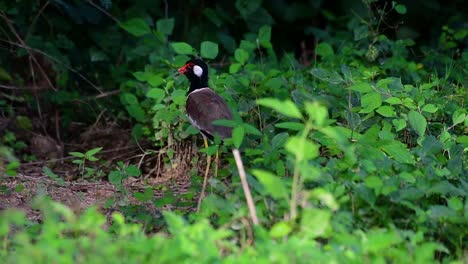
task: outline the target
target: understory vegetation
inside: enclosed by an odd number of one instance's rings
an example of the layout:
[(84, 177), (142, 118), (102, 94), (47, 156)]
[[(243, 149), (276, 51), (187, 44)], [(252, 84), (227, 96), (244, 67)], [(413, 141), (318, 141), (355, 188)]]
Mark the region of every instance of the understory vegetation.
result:
[[(466, 263), (468, 258), (467, 101), (468, 28), (462, 0), (443, 5), (437, 1), (334, 1), (333, 6), (319, 1), (178, 1), (64, 1), (0, 1), (0, 263), (253, 263), (336, 263)], [(202, 57), (210, 66), (210, 87), (222, 96), (233, 110), (234, 120), (219, 123), (233, 128), (233, 136), (221, 145), (218, 137), (205, 149), (198, 131), (189, 123), (184, 111), (188, 80), (173, 75), (192, 56)], [(253, 225), (231, 149), (240, 148), (259, 223)], [(200, 212), (196, 212), (207, 157), (219, 150), (221, 155), (217, 178), (212, 170)]]

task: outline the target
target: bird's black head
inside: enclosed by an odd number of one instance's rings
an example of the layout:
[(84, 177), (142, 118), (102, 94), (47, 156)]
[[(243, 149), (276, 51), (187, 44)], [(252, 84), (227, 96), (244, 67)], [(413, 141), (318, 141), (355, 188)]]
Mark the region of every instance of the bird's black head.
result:
[(189, 93), (197, 89), (208, 87), (208, 67), (206, 63), (202, 59), (198, 58), (193, 58), (186, 62), (184, 66), (178, 69), (178, 73), (186, 76), (191, 83)]

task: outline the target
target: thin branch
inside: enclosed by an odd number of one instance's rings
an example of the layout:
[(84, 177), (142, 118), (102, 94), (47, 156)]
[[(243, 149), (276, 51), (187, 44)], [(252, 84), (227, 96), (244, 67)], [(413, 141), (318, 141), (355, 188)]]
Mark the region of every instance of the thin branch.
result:
[(104, 9), (95, 3), (91, 0), (87, 0), (87, 2), (95, 8), (97, 9), (113, 20), (115, 23), (119, 24), (121, 23), (117, 18), (113, 16), (108, 12)]
[(52, 56), (40, 50), (24, 45), (9, 41), (8, 40), (0, 39), (0, 41), (28, 50), (33, 51), (45, 56), (46, 57), (63, 66), (69, 70), (76, 74), (95, 89), (101, 94), (103, 94), (103, 93), (100, 88), (93, 83), (83, 75), (76, 70), (74, 69), (70, 66), (64, 63)]
[(252, 221), (255, 225), (259, 225), (259, 220), (258, 220), (255, 206), (252, 197), (249, 186), (248, 185), (246, 177), (246, 174), (240, 154), (239, 150), (237, 149), (233, 149), (232, 151), (234, 156), (237, 167), (241, 181), (243, 189), (245, 196)]
[[(57, 91), (57, 90), (50, 79), (47, 75), (42, 67), (34, 55), (29, 51), (31, 50), (27, 50), (28, 53), (30, 57), (48, 83), (51, 88), (55, 91)], [(0, 11), (0, 16), (6, 21), (8, 26), (17, 39), (17, 40), (21, 45), (26, 46), (26, 44), (24, 41), (17, 32), (14, 27), (11, 20), (8, 19), (4, 12)]]

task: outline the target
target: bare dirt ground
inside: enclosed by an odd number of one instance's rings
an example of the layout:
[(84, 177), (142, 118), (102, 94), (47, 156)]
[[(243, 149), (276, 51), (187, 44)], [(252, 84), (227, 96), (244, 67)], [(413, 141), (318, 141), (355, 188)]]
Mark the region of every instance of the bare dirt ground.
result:
[[(46, 195), (57, 201), (70, 207), (76, 212), (80, 212), (91, 206), (96, 206), (104, 213), (112, 209), (104, 206), (108, 200), (112, 198), (116, 199), (122, 198), (122, 193), (112, 184), (108, 180), (108, 172), (116, 168), (117, 161), (122, 161), (125, 165), (132, 164), (138, 166), (141, 172), (141, 176), (124, 180), (123, 187), (128, 191), (125, 197), (130, 204), (143, 205), (150, 211), (157, 210), (153, 203), (143, 203), (134, 198), (132, 194), (135, 190), (143, 192), (145, 188), (152, 187), (156, 198), (163, 196), (165, 190), (171, 189), (174, 195), (181, 195), (188, 192), (191, 184), (191, 171), (201, 169), (194, 166), (194, 160), (200, 159), (197, 146), (190, 142), (179, 143), (157, 150), (148, 150), (152, 145), (144, 142), (136, 143), (130, 140), (128, 131), (124, 133), (106, 133), (101, 129), (93, 133), (84, 133), (81, 142), (68, 144), (62, 153), (51, 156), (43, 155), (41, 160), (22, 164), (16, 176), (6, 176), (0, 171), (0, 184), (6, 191), (0, 191), (0, 210), (11, 208), (18, 208), (24, 210), (28, 218), (33, 221), (41, 219), (40, 212), (32, 208), (32, 202), (38, 195)], [(70, 163), (74, 158), (66, 154), (72, 151), (80, 151), (84, 152), (95, 147), (103, 147), (102, 151), (97, 155), (101, 162), (95, 164), (95, 168), (101, 172), (101, 176), (84, 179), (78, 170), (76, 164)], [(30, 148), (32, 153), (39, 143), (41, 151), (48, 146), (50, 139), (40, 139), (35, 143), (33, 138)], [(64, 185), (43, 173), (43, 166), (48, 167), (64, 181)], [(167, 163), (167, 153), (169, 149), (175, 154)], [(191, 211), (192, 207), (184, 209)], [(192, 204), (196, 206), (196, 201)]]

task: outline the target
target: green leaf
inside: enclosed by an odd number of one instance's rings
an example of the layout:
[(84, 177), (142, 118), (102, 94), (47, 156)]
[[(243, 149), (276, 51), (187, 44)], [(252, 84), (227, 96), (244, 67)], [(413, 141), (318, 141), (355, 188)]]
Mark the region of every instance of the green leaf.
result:
[(194, 54), (194, 50), (192, 47), (192, 46), (187, 43), (183, 42), (176, 42), (171, 44), (172, 47), (177, 54), (190, 55)]
[(397, 4), (395, 7), (396, 12), (400, 14), (406, 14), (407, 10), (405, 5), (401, 4)]
[(408, 116), (408, 120), (410, 125), (416, 132), (419, 136), (423, 136), (425, 133), (426, 128), (427, 126), (427, 122), (423, 115), (422, 115), (418, 112), (413, 110), (409, 112)]
[(433, 104), (427, 104), (423, 106), (422, 111), (430, 113), (433, 113), (437, 112), (438, 108)]
[(162, 100), (165, 96), (165, 91), (163, 89), (159, 88), (153, 88), (147, 92), (146, 95), (147, 97), (155, 99), (157, 103), (161, 102)]
[(17, 115), (15, 122), (16, 120), (16, 125), (20, 128), (24, 130), (32, 130), (33, 127), (31, 119), (25, 116), (23, 116), (19, 115), (18, 117)]
[(373, 91), (372, 87), (369, 83), (365, 82), (359, 82), (349, 87), (349, 88), (354, 91), (356, 91), (362, 93), (367, 93)]
[(397, 97), (391, 97), (387, 99), (386, 98), (385, 102), (392, 105), (401, 104), (403, 103), (401, 99)]
[(301, 232), (307, 237), (315, 238), (325, 235), (330, 226), (331, 212), (326, 210), (315, 208), (305, 208), (302, 215), (301, 220)]
[(406, 145), (402, 143), (397, 141), (394, 141), (388, 145), (382, 146), (382, 150), (388, 154), (391, 157), (399, 162), (410, 164), (414, 164), (414, 158), (406, 147)]
[(449, 208), (450, 208), (456, 211), (461, 211), (463, 208), (463, 202), (457, 197), (452, 197), (448, 200), (448, 204)]
[(382, 99), (380, 94), (376, 92), (372, 92), (366, 94), (361, 97), (361, 105), (363, 109), (359, 112), (364, 113), (369, 113), (371, 112), (382, 105)]
[(42, 169), (43, 173), (52, 179), (56, 182), (61, 186), (65, 186), (67, 185), (64, 180), (57, 175), (53, 172), (52, 173), (51, 169), (45, 166)]
[(145, 191), (143, 192), (134, 192), (133, 194), (136, 199), (143, 202), (148, 201), (149, 201), (154, 197), (154, 193), (152, 188), (145, 188)]
[(236, 49), (234, 56), (235, 56), (236, 61), (237, 61), (241, 64), (245, 64), (247, 61), (249, 57), (249, 56), (248, 52), (243, 49)]
[(236, 148), (240, 148), (241, 145), (244, 138), (245, 130), (243, 126), (238, 126), (233, 129), (232, 134), (233, 143)]
[(329, 71), (325, 69), (321, 68), (315, 68), (310, 71), (310, 72), (312, 75), (321, 80), (328, 82), (332, 84), (339, 84), (344, 82), (344, 80), (338, 72), (334, 71)]
[(252, 173), (260, 182), (264, 187), (266, 192), (274, 198), (279, 199), (288, 199), (288, 192), (285, 186), (285, 184), (281, 179), (281, 178), (277, 176), (270, 172), (262, 170), (257, 169), (253, 169)]
[(121, 181), (123, 180), (123, 176), (121, 172), (117, 170), (114, 170), (109, 173), (108, 178), (109, 182), (114, 185), (119, 186), (121, 185)]
[(295, 122), (283, 122), (275, 124), (275, 127), (287, 129), (295, 131), (300, 131), (304, 129), (304, 125), (303, 123)]
[(85, 153), (85, 157), (89, 157), (93, 156), (99, 152), (104, 148), (101, 147), (96, 147), (98, 148), (94, 148), (90, 150)]
[(334, 55), (334, 53), (333, 49), (331, 45), (327, 43), (321, 43), (317, 45), (315, 50), (316, 54), (322, 57), (329, 57)]
[(399, 131), (405, 128), (407, 124), (405, 119), (394, 119), (393, 118), (392, 123), (394, 126), (396, 131)]
[(270, 108), (288, 117), (302, 119), (303, 116), (297, 107), (292, 101), (288, 99), (284, 101), (281, 101), (277, 99), (273, 98), (263, 98), (257, 100), (257, 104), (260, 105)]
[(205, 41), (201, 43), (201, 45), (200, 52), (202, 57), (210, 59), (215, 59), (218, 54), (218, 44), (210, 41)]
[(140, 169), (137, 166), (133, 165), (129, 165), (129, 166), (125, 168), (125, 171), (128, 176), (133, 177), (137, 177), (141, 175)]
[(280, 238), (285, 236), (289, 234), (292, 230), (292, 228), (288, 222), (282, 221), (273, 225), (273, 226), (270, 230), (270, 236), (273, 238)]
[(270, 26), (264, 25), (266, 26), (262, 26), (259, 30), (259, 35), (258, 37), (260, 45), (261, 45), (264, 47), (271, 47), (271, 42), (270, 44), (271, 38), (271, 26)]
[(158, 20), (156, 24), (157, 28), (157, 31), (165, 35), (171, 35), (173, 31), (174, 27), (174, 18), (169, 18), (167, 19), (162, 19)]
[(132, 18), (120, 24), (121, 27), (131, 34), (137, 37), (147, 34), (151, 32), (151, 30), (147, 23), (143, 19), (139, 18)]
[(7, 72), (4, 68), (0, 67), (0, 79), (2, 80), (11, 81), (12, 79), (11, 75)]
[(466, 114), (462, 112), (460, 111), (462, 110), (458, 110), (454, 112), (452, 116), (453, 125), (454, 125), (464, 122), (465, 118), (466, 118)]
[(328, 115), (328, 111), (326, 107), (317, 102), (309, 103), (311, 102), (306, 102), (305, 104), (305, 108), (307, 113), (317, 127), (322, 127), (327, 119)]
[(260, 130), (259, 130), (255, 127), (247, 123), (243, 123), (242, 126), (243, 126), (245, 130), (245, 134), (249, 134), (258, 136), (262, 136), (262, 134)]
[(386, 106), (382, 106), (377, 109), (376, 112), (385, 117), (391, 117), (395, 116), (395, 113), (393, 107), (384, 105)]
[(75, 157), (82, 158), (86, 157), (85, 156), (85, 155), (84, 153), (76, 152), (69, 152), (69, 154)]
[(319, 153), (319, 149), (318, 145), (307, 139), (303, 139), (297, 136), (293, 136), (288, 139), (285, 145), (285, 149), (292, 154), (295, 155), (297, 160), (300, 161), (312, 159), (317, 157)]
[(243, 64), (238, 63), (234, 63), (230, 65), (229, 69), (229, 73), (232, 74), (236, 73), (241, 69), (242, 65)]
[(381, 179), (379, 177), (375, 176), (368, 176), (370, 177), (366, 177), (364, 181), (366, 186), (375, 190), (376, 190), (380, 189), (383, 185), (383, 183)]

